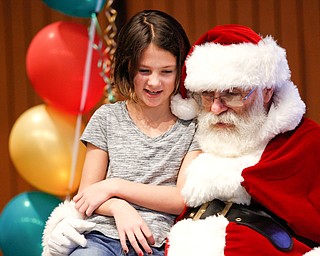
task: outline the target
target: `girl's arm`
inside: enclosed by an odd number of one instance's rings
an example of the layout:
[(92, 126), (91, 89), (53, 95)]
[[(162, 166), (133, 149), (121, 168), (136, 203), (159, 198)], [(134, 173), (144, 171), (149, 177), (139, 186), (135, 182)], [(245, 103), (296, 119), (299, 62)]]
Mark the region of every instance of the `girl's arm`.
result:
[(185, 181), (185, 175), (186, 168), (193, 159), (201, 153), (201, 151), (192, 151), (187, 154), (184, 159), (180, 169), (176, 186), (163, 186), (137, 183), (115, 178), (103, 180), (88, 187), (73, 198), (75, 199), (77, 208), (80, 212), (85, 213), (89, 216), (97, 209), (101, 214), (108, 215), (111, 213), (106, 212), (106, 206), (99, 210), (99, 206), (104, 202), (113, 197), (117, 197), (138, 205), (154, 210), (177, 215), (181, 213), (185, 206), (184, 201), (180, 193)]
[[(79, 191), (75, 198), (76, 205), (76, 208), (83, 213), (88, 211), (91, 202), (93, 202), (98, 199), (100, 207), (96, 211), (97, 214), (109, 216), (113, 216), (115, 220), (121, 244), (123, 249), (128, 253), (128, 248), (126, 242), (127, 237), (136, 252), (141, 255), (142, 251), (140, 245), (146, 252), (151, 253), (152, 251), (149, 245), (155, 242), (152, 234), (149, 228), (136, 210), (124, 200), (117, 198), (109, 198), (104, 195), (107, 194), (108, 188), (99, 187), (105, 179), (108, 162), (108, 153), (100, 149), (89, 143), (88, 143)], [(81, 200), (82, 196), (85, 194), (87, 201)], [(85, 211), (81, 211), (81, 209), (85, 209)]]
[(201, 151), (192, 151), (187, 154), (184, 159), (180, 169), (176, 186), (163, 186), (137, 183), (124, 180), (113, 180), (111, 186), (113, 190), (112, 192), (113, 196), (121, 198), (130, 202), (141, 206), (150, 209), (177, 215), (181, 213), (185, 207), (185, 203), (183, 198), (180, 192), (185, 182), (186, 168), (193, 159), (201, 153)]
[(109, 158), (107, 152), (89, 143), (87, 143), (85, 160), (83, 166), (81, 180), (78, 192), (82, 191), (85, 188), (92, 184), (96, 183), (105, 179), (108, 165)]

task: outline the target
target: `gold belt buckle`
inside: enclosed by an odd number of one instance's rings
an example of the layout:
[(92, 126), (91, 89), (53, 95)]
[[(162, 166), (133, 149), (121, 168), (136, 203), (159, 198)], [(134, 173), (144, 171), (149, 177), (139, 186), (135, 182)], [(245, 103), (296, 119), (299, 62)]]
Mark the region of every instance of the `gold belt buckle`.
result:
[[(201, 217), (205, 212), (208, 207), (210, 202), (209, 202), (202, 204), (198, 211), (193, 215), (195, 216), (189, 216), (194, 218), (191, 219), (193, 220), (199, 220)], [(229, 211), (233, 204), (232, 202), (225, 202), (225, 206), (222, 211), (218, 212), (217, 215), (221, 215), (225, 217)]]
[(206, 210), (209, 205), (209, 202), (202, 204), (201, 206), (195, 215), (192, 219), (193, 220), (199, 220), (201, 216), (205, 213)]
[(222, 211), (217, 214), (220, 215), (221, 215), (225, 217), (229, 211), (232, 206), (233, 203), (231, 202), (225, 202), (226, 205), (225, 206), (223, 210)]

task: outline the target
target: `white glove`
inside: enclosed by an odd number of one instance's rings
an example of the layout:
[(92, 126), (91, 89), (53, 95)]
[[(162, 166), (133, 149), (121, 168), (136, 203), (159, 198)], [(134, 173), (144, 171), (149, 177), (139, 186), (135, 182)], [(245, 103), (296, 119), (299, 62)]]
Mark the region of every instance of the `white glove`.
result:
[(42, 256), (57, 256), (68, 255), (73, 249), (79, 245), (83, 247), (86, 246), (86, 240), (82, 234), (87, 231), (88, 232), (92, 231), (96, 224), (94, 223), (83, 220), (83, 215), (78, 212), (75, 207), (75, 202), (66, 200), (54, 209), (46, 222), (42, 238), (42, 243), (43, 249)]
[(68, 255), (78, 246), (85, 247), (87, 243), (86, 239), (82, 233), (87, 232), (92, 230), (96, 224), (95, 223), (75, 218), (71, 216), (68, 216), (58, 223), (51, 235), (48, 241), (48, 247), (47, 245), (49, 251), (52, 256), (61, 256)]

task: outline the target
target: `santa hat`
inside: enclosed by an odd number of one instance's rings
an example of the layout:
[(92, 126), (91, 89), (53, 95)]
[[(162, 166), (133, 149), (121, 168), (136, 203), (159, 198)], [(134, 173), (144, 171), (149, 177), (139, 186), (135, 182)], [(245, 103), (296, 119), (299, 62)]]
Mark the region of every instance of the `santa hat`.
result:
[(232, 24), (217, 26), (207, 32), (196, 41), (189, 52), (183, 68), (180, 87), (180, 93), (172, 97), (171, 104), (172, 112), (178, 117), (186, 120), (194, 118), (198, 112), (198, 106), (192, 98), (187, 98), (187, 91), (193, 92), (210, 91), (221, 91), (234, 88), (241, 88), (245, 90), (255, 87), (265, 88), (276, 87), (281, 87), (284, 82), (290, 80), (291, 74), (286, 57), (286, 53), (284, 49), (279, 46), (271, 36), (262, 38), (250, 28), (244, 26)]

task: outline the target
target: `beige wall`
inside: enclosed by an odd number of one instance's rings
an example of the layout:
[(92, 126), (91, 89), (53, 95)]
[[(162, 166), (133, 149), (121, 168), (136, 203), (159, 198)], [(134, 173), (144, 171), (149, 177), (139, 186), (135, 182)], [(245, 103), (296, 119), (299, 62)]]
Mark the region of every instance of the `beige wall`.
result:
[[(264, 36), (269, 34), (274, 36), (283, 47), (287, 49), (288, 60), (291, 67), (293, 80), (298, 86), (302, 96), (308, 107), (307, 116), (320, 123), (320, 89), (319, 85), (320, 57), (320, 4), (318, 0), (188, 0), (114, 0), (126, 3), (126, 9), (119, 10), (119, 16), (130, 16), (139, 10), (146, 9), (159, 9), (167, 12), (177, 18), (185, 28), (192, 43), (208, 29), (218, 24), (237, 23), (249, 26)], [(0, 133), (0, 159), (1, 163), (0, 178), (0, 211), (18, 193), (28, 191), (33, 188), (22, 179), (13, 166), (10, 159), (8, 149), (8, 137), (14, 123), (21, 114), (31, 107), (42, 103), (41, 99), (36, 95), (27, 78), (25, 67), (25, 54), (32, 39), (40, 29), (49, 24), (61, 20), (68, 20), (88, 24), (89, 19), (79, 19), (68, 17), (53, 10), (44, 5), (41, 0), (0, 0), (0, 7)], [(103, 24), (103, 11), (99, 16)]]

